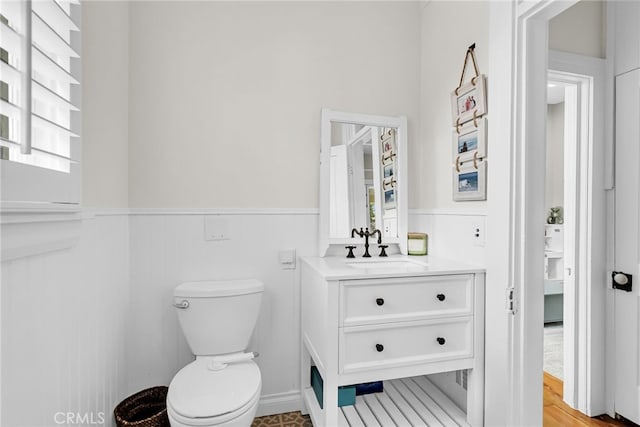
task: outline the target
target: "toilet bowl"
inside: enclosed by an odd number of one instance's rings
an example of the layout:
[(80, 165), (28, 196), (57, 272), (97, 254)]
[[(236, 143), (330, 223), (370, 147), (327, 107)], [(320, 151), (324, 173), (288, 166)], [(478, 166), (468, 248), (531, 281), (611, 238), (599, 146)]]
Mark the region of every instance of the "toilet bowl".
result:
[(252, 361), (229, 364), (226, 368), (219, 370), (211, 370), (211, 358), (204, 357), (197, 359), (178, 372), (171, 382), (167, 399), (167, 411), (172, 427), (213, 426), (249, 426), (254, 418), (260, 397), (261, 385), (261, 375), (258, 366)]
[(181, 369), (170, 383), (167, 398), (167, 414), (172, 427), (207, 427), (220, 426), (249, 427), (253, 420), (259, 403), (261, 388), (261, 375), (258, 365), (251, 359), (257, 354), (245, 352), (258, 316), (264, 284), (254, 279), (240, 280), (210, 281), (183, 283), (174, 290), (174, 306), (177, 310), (181, 327), (190, 348), (196, 359)]

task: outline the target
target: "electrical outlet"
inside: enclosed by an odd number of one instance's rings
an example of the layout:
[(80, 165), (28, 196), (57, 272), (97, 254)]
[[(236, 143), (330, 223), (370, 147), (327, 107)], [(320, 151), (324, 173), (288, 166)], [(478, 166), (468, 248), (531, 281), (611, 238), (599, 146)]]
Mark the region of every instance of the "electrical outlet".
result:
[(485, 245), (484, 226), (482, 223), (478, 222), (472, 225), (472, 235), (473, 245), (482, 247)]

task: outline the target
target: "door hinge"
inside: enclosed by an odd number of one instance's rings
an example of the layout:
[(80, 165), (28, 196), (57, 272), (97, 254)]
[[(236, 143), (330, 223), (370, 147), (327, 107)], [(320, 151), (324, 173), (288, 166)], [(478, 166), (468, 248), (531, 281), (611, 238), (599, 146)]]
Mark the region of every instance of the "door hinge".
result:
[(514, 292), (515, 294), (515, 289), (513, 288), (507, 288), (506, 291), (506, 308), (509, 313), (514, 314), (516, 313), (517, 309), (517, 305), (515, 299)]

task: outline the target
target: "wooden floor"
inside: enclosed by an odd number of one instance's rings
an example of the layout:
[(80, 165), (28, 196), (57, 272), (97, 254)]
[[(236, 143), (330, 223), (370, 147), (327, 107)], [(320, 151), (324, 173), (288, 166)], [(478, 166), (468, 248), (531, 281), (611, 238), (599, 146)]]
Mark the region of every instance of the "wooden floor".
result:
[(623, 427), (635, 426), (635, 424), (615, 420), (608, 416), (603, 416), (591, 418), (571, 408), (564, 403), (562, 399), (563, 387), (563, 382), (557, 378), (545, 372), (544, 373), (543, 400), (544, 404), (543, 421), (544, 427), (569, 427), (600, 426), (625, 426)]

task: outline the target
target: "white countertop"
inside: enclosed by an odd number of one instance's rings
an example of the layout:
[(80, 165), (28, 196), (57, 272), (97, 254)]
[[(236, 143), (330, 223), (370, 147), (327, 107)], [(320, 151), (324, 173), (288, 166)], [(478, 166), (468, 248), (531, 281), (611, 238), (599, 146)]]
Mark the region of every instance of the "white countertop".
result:
[(392, 255), (386, 258), (376, 257), (366, 258), (358, 257), (349, 259), (345, 257), (302, 257), (301, 260), (327, 280), (338, 280), (361, 279), (439, 275), (446, 274), (463, 274), (484, 273), (486, 268), (479, 266), (466, 264), (462, 262), (438, 258), (431, 256), (414, 256)]

